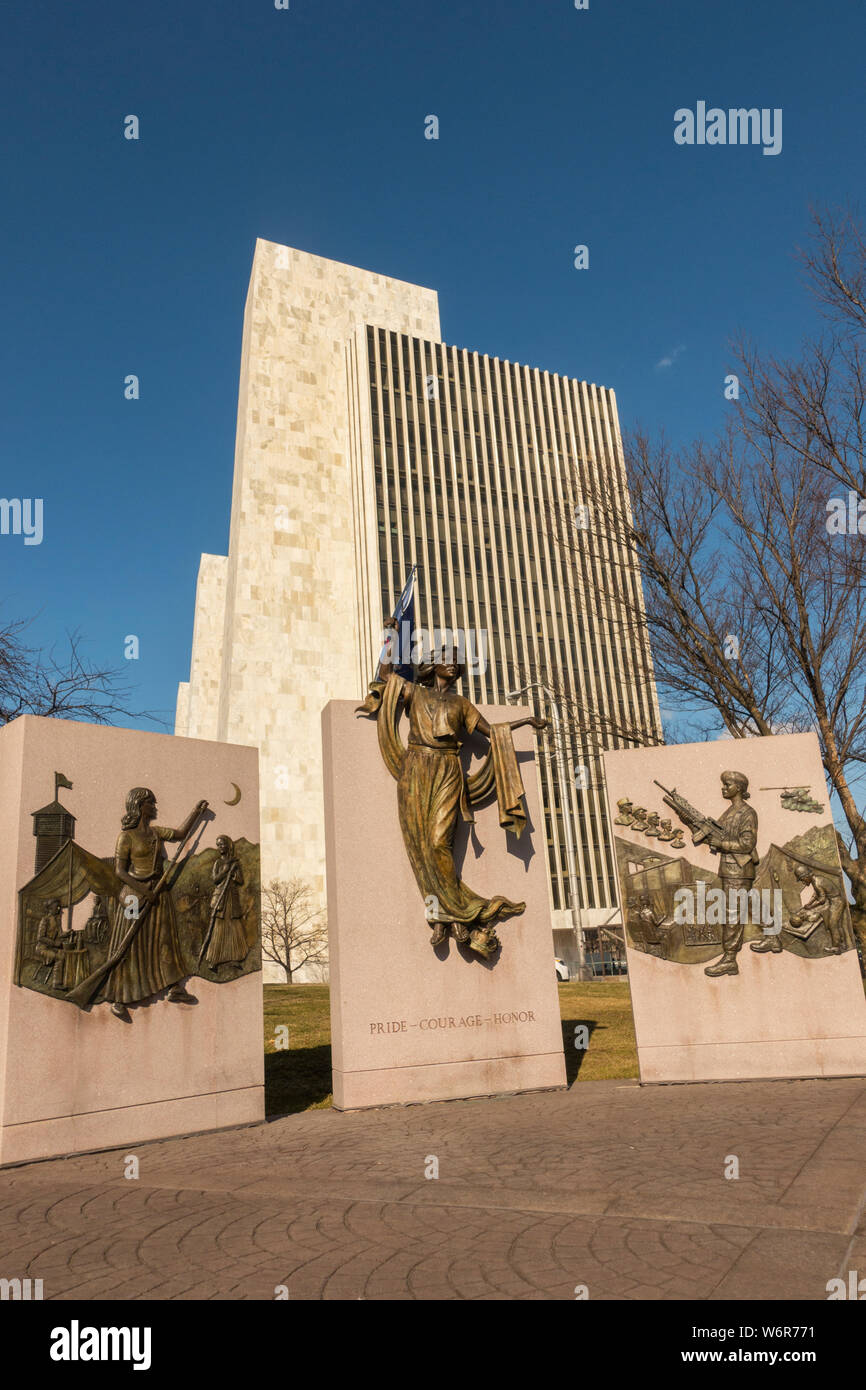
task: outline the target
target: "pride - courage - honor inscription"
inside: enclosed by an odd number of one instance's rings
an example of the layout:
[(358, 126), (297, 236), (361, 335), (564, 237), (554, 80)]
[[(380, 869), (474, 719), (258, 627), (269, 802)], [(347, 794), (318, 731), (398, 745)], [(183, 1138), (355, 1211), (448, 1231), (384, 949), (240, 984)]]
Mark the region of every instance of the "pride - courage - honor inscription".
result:
[(369, 1023), (369, 1030), (372, 1035), (403, 1033), (416, 1028), (422, 1031), (428, 1031), (508, 1025), (535, 1022), (535, 1014), (533, 1010), (519, 1010), (511, 1012), (498, 1012), (486, 1017), (478, 1014), (459, 1017), (443, 1016), (425, 1018), (413, 1023), (403, 1020), (378, 1021)]

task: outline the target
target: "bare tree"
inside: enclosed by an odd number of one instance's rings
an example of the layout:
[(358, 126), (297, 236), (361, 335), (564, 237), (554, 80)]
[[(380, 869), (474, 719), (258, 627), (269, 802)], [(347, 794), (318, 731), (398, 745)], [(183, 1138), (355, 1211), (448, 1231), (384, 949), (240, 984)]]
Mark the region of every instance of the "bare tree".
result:
[(293, 983), (295, 975), (305, 967), (323, 968), (328, 961), (326, 921), (323, 914), (317, 907), (311, 886), (301, 879), (283, 880), (274, 879), (262, 892), (262, 948), (264, 956), (284, 970), (287, 983)]
[(7, 622), (0, 630), (0, 724), (5, 724), (23, 714), (29, 714), (109, 724), (119, 717), (143, 717), (158, 723), (165, 723), (153, 713), (130, 708), (129, 701), (132, 689), (116, 669), (96, 665), (86, 660), (81, 651), (82, 640), (78, 632), (69, 633), (67, 649), (58, 655), (55, 648), (45, 652), (26, 645), (23, 636), (31, 620), (20, 619)]
[[(817, 213), (812, 245), (800, 258), (812, 294), (829, 324), (829, 331), (806, 342), (798, 359), (779, 362), (742, 339), (735, 351), (740, 393), (722, 437), (675, 451), (639, 432), (625, 441), (632, 508), (620, 506), (599, 487), (591, 502), (592, 527), (579, 543), (607, 556), (601, 603), (616, 611), (620, 639), (643, 633), (650, 639), (661, 700), (680, 721), (696, 721), (698, 736), (713, 737), (723, 730), (735, 738), (805, 730), (817, 732), (829, 788), (836, 794), (847, 824), (847, 835), (837, 833), (843, 866), (850, 880), (857, 931), (866, 941), (866, 824), (852, 790), (866, 765), (866, 539), (863, 534), (835, 534), (827, 522), (831, 499), (842, 488), (861, 497), (866, 495), (866, 358), (866, 239), (852, 216)], [(645, 603), (630, 601), (625, 580), (629, 571), (639, 572)], [(601, 746), (615, 746), (616, 731), (600, 732)], [(641, 741), (656, 741), (650, 729)]]

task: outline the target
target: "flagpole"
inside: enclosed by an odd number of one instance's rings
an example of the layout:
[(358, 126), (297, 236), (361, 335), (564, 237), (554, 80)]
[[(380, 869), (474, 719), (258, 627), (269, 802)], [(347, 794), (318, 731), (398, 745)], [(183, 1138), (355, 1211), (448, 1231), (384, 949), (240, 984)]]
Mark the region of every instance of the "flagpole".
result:
[(74, 854), (70, 849), (69, 858), (68, 887), (67, 902), (67, 932), (72, 933), (72, 893)]
[[(404, 655), (402, 639), (403, 625), (407, 620), (406, 613), (411, 608), (414, 614), (415, 578), (418, 567), (417, 562), (412, 564), (391, 616), (396, 625), (393, 631), (395, 636), (387, 636), (380, 652), (379, 668), (385, 660), (392, 670), (411, 664), (412, 629), (414, 625), (413, 618), (408, 619), (410, 629), (409, 642), (410, 649), (408, 662), (402, 659)], [(394, 647), (396, 641), (396, 652)]]

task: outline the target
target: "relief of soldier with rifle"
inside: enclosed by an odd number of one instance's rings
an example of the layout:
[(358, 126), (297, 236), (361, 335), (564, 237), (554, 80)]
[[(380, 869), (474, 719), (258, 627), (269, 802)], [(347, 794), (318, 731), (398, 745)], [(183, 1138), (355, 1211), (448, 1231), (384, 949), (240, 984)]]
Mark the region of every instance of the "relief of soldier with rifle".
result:
[[(721, 793), (731, 805), (718, 820), (702, 814), (674, 789), (669, 790), (656, 781), (664, 794), (663, 801), (690, 830), (694, 846), (705, 842), (711, 853), (720, 855), (719, 876), (726, 903), (726, 917), (722, 934), (723, 953), (721, 959), (704, 969), (708, 977), (739, 974), (737, 956), (743, 945), (750, 891), (754, 882), (759, 858), (756, 850), (758, 826), (758, 818), (754, 809), (746, 804), (749, 797), (748, 778), (742, 772), (726, 771), (721, 774)], [(777, 934), (767, 934), (761, 941), (751, 943), (751, 949), (756, 952), (781, 951), (782, 947)]]

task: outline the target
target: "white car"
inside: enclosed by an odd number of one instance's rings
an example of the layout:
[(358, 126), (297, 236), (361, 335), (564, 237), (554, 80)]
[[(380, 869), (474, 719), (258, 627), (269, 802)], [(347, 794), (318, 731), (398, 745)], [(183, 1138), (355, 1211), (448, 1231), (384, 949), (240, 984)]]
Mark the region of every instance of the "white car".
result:
[(567, 982), (569, 979), (569, 972), (567, 964), (560, 958), (555, 958), (555, 966), (557, 982)]

